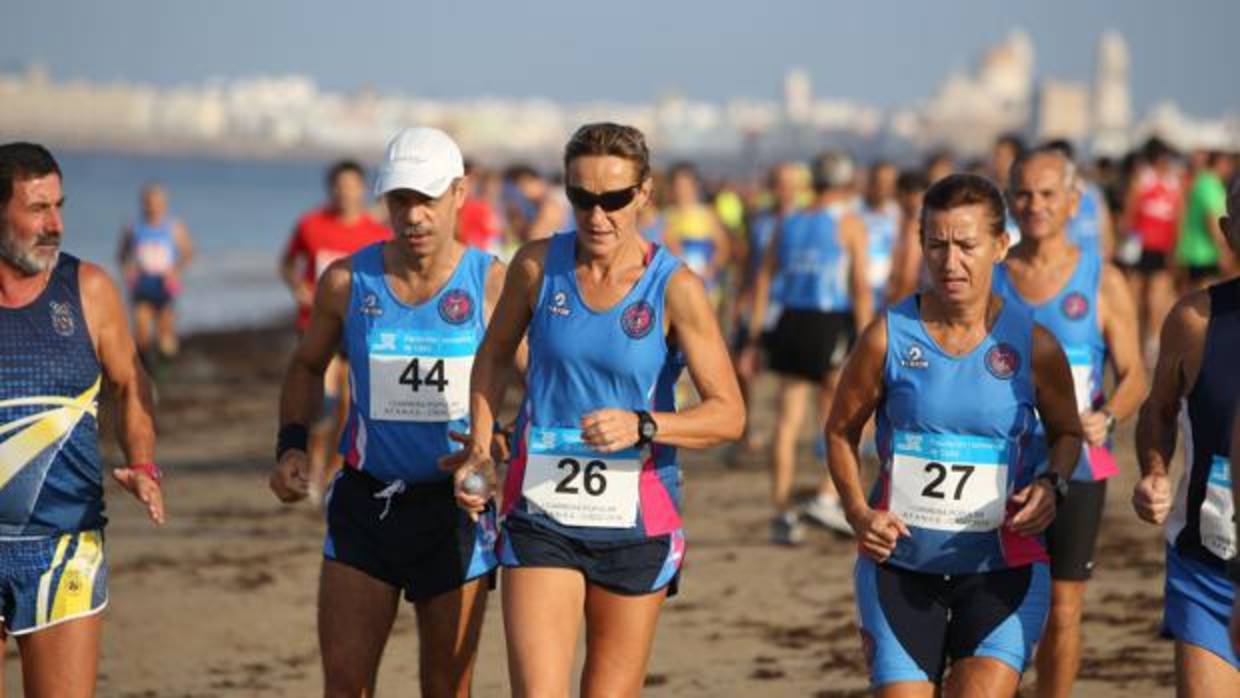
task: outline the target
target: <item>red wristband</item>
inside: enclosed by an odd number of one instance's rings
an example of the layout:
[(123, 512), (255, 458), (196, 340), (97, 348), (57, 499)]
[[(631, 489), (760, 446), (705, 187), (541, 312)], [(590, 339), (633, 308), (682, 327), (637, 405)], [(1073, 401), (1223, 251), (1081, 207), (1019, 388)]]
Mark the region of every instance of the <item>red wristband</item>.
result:
[(162, 483), (162, 472), (158, 465), (153, 462), (143, 462), (143, 463), (130, 464), (129, 468), (134, 471), (146, 475), (158, 484)]

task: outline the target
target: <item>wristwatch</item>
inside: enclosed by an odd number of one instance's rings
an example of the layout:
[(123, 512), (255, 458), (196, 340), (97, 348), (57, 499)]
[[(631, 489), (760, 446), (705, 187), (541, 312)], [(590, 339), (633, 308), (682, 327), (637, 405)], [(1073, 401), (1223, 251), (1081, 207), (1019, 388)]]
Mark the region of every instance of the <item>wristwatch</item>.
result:
[(1043, 480), (1049, 483), (1055, 496), (1056, 505), (1061, 504), (1068, 492), (1068, 481), (1054, 471), (1047, 471), (1037, 476), (1034, 481)]
[(649, 445), (655, 437), (658, 431), (658, 425), (648, 412), (639, 410), (635, 412), (639, 420), (638, 427), (638, 439), (635, 446), (639, 448)]

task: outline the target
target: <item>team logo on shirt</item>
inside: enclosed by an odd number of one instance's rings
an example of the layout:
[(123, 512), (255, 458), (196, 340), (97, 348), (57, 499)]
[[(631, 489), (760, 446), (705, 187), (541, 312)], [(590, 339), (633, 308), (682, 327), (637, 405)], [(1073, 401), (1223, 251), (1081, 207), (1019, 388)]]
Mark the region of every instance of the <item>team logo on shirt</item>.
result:
[(375, 317), (383, 315), (383, 310), (379, 303), (379, 299), (375, 293), (367, 293), (363, 298), (361, 304), (360, 311), (363, 315)]
[(564, 317), (566, 317), (571, 313), (567, 300), (567, 294), (563, 291), (556, 291), (552, 297), (551, 303), (548, 309), (552, 314)]
[(1007, 343), (999, 343), (991, 348), (985, 355), (985, 365), (989, 372), (998, 379), (1005, 380), (1009, 379), (1020, 370), (1021, 362), (1021, 357), (1017, 350)]
[(1072, 320), (1078, 320), (1084, 317), (1089, 311), (1089, 301), (1081, 292), (1073, 292), (1065, 296), (1061, 304), (1061, 310), (1066, 317)]
[(928, 368), (928, 362), (924, 357), (924, 350), (919, 344), (912, 344), (905, 352), (904, 356), (900, 360), (901, 366), (906, 368), (923, 369)]
[(639, 300), (629, 305), (624, 311), (621, 317), (621, 325), (626, 335), (634, 339), (641, 339), (650, 333), (654, 323), (654, 311), (651, 305), (644, 300)]
[(438, 306), (439, 314), (444, 321), (453, 324), (461, 324), (468, 320), (474, 308), (474, 302), (471, 296), (467, 291), (460, 289), (454, 289), (447, 292), (442, 296)]
[(49, 303), (51, 320), (52, 326), (55, 332), (61, 336), (68, 337), (74, 333), (75, 325), (72, 310), (69, 304), (52, 301)]

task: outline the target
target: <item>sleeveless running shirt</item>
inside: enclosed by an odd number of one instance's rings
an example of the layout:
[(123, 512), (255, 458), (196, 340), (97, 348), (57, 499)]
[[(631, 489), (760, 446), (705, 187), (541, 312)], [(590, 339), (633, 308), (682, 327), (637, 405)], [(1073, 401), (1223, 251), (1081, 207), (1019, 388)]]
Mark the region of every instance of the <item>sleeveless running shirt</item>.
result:
[(1180, 204), (1180, 186), (1178, 177), (1174, 175), (1160, 176), (1152, 169), (1148, 169), (1139, 176), (1135, 185), (1137, 189), (1136, 204), (1133, 226), (1140, 236), (1143, 250), (1166, 253), (1171, 251), (1176, 237), (1178, 222), (1177, 218)]
[(662, 247), (654, 247), (644, 273), (624, 298), (607, 310), (595, 310), (584, 303), (576, 280), (576, 233), (554, 235), (548, 245), (540, 294), (528, 329), (529, 359), (526, 396), (518, 417), (516, 441), (504, 491), (504, 514), (552, 528), (567, 536), (587, 540), (634, 540), (671, 533), (681, 528), (679, 478), (676, 449), (658, 444), (604, 455), (583, 444), (580, 427), (583, 416), (600, 409), (674, 411), (673, 388), (683, 362), (676, 351), (669, 351), (664, 329), (666, 286), (681, 263)]
[(395, 296), (385, 279), (382, 243), (364, 248), (352, 256), (352, 276), (349, 309), (345, 319), (343, 340), (349, 359), (351, 397), (348, 419), (340, 447), (348, 465), (387, 483), (400, 480), (410, 484), (450, 479), (450, 475), (438, 469), (437, 459), (461, 447), (448, 438), (449, 431), (468, 433), (470, 375), (475, 355), (485, 333), (484, 300), (487, 274), (495, 258), (477, 249), (467, 247), (450, 278), (437, 293), (421, 304), (411, 306)]
[(681, 259), (687, 267), (702, 278), (709, 289), (714, 287), (717, 279), (707, 277), (707, 272), (717, 253), (716, 244), (713, 234), (715, 223), (711, 210), (702, 204), (689, 208), (677, 208), (669, 209), (664, 216), (664, 239), (675, 239), (680, 243)]
[(867, 230), (867, 258), (868, 262), (867, 279), (873, 294), (875, 307), (881, 307), (890, 279), (893, 251), (896, 241), (900, 216), (899, 207), (893, 203), (877, 209), (864, 207), (861, 214)]
[(101, 461), (97, 445), (97, 406), (102, 374), (82, 309), (78, 259), (62, 252), (45, 289), (31, 304), (20, 308), (0, 308), (0, 538), (42, 537), (101, 528), (105, 525)]
[[(1031, 304), (1022, 297), (1008, 276), (1006, 263), (995, 266), (992, 289), (1006, 300), (1030, 313), (1036, 323), (1051, 331), (1059, 341), (1070, 364), (1078, 414), (1099, 408), (1105, 401), (1103, 391), (1107, 347), (1100, 328), (1100, 321), (1097, 311), (1103, 261), (1099, 256), (1082, 248), (1078, 262), (1068, 281), (1053, 298), (1043, 303)], [(1107, 446), (1093, 447), (1085, 444), (1072, 476), (1072, 480), (1091, 481), (1106, 479), (1118, 473), (1118, 467)], [(1029, 456), (1040, 470), (1044, 469), (1049, 455), (1040, 420)]]
[(1081, 191), (1079, 207), (1076, 215), (1069, 219), (1067, 231), (1069, 240), (1082, 249), (1100, 256), (1103, 254), (1103, 239), (1101, 233), (1101, 215), (1102, 207), (1106, 205), (1102, 193), (1097, 186), (1092, 183), (1085, 183)]
[(796, 213), (786, 218), (780, 232), (776, 251), (780, 280), (778, 300), (784, 308), (825, 312), (841, 312), (850, 310), (852, 306), (849, 283), (850, 254), (839, 243), (839, 221), (844, 210), (836, 208), (817, 208)]
[(1236, 544), (1234, 523), (1235, 503), (1232, 498), (1229, 462), (1232, 422), (1240, 389), (1240, 377), (1235, 358), (1240, 352), (1240, 278), (1209, 287), (1211, 307), (1201, 367), (1195, 384), (1183, 403), (1181, 414), (1187, 468), (1178, 485), (1174, 506), (1166, 530), (1167, 540), (1182, 553), (1216, 567), (1221, 573), (1224, 561), (1236, 555)]
[(912, 538), (901, 538), (888, 562), (897, 567), (937, 574), (977, 573), (1022, 566), (1047, 559), (1041, 536), (1021, 537), (1003, 527), (1008, 496), (1031, 482), (1035, 472), (1025, 453), (1035, 426), (1035, 401), (1031, 362), (1034, 321), (1025, 311), (1005, 302), (989, 335), (967, 355), (954, 356), (942, 350), (925, 329), (920, 317), (920, 294), (914, 294), (887, 311), (888, 345), (884, 370), (884, 394), (878, 407), (876, 443), (883, 468), (870, 497), (873, 508), (895, 512), (908, 526)]

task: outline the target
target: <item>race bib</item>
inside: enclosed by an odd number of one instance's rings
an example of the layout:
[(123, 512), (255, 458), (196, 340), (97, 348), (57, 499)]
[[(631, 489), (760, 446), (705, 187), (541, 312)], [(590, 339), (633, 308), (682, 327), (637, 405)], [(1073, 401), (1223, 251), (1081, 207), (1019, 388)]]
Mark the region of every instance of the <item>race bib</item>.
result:
[(1089, 347), (1073, 346), (1065, 348), (1072, 376), (1077, 409), (1077, 413), (1081, 414), (1091, 409), (1093, 404), (1092, 365)]
[(135, 248), (135, 258), (140, 269), (144, 273), (152, 275), (162, 275), (173, 269), (174, 264), (172, 252), (167, 244), (154, 241), (140, 242)]
[(1230, 559), (1236, 555), (1235, 519), (1235, 503), (1232, 496), (1229, 460), (1219, 455), (1214, 455), (1211, 462), (1205, 497), (1200, 510), (1200, 533), (1203, 546), (1212, 553), (1225, 560)]
[(1008, 443), (1002, 439), (974, 436), (931, 434), (915, 432), (896, 432), (893, 440), (890, 509), (909, 525), (936, 530), (958, 532), (983, 532), (997, 529), (1004, 519), (1007, 489)]
[(528, 456), (522, 491), (525, 498), (563, 525), (605, 528), (630, 528), (635, 526), (639, 496), (639, 478), (642, 466), (640, 449), (633, 448), (610, 454), (599, 453), (581, 440), (581, 432), (577, 429), (531, 428), (528, 446)]
[(367, 336), (371, 419), (419, 422), (442, 422), (465, 418), (469, 411), (469, 385), (476, 342), (473, 333), (443, 333), (390, 330), (374, 330)]

